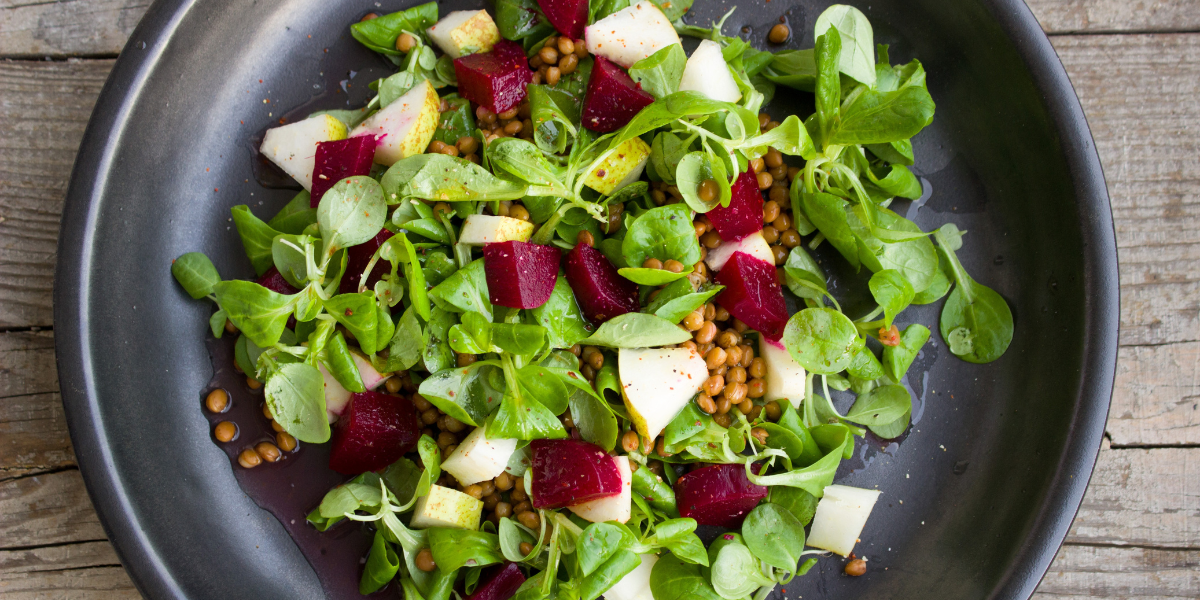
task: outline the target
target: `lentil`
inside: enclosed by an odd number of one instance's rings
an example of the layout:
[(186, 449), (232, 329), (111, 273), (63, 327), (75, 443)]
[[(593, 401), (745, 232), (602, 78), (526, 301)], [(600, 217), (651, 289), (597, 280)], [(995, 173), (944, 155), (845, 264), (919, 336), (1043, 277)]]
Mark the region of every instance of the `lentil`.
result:
[(225, 443), (232, 441), (237, 438), (238, 428), (232, 421), (222, 421), (215, 426), (214, 431), (214, 437), (219, 441)]

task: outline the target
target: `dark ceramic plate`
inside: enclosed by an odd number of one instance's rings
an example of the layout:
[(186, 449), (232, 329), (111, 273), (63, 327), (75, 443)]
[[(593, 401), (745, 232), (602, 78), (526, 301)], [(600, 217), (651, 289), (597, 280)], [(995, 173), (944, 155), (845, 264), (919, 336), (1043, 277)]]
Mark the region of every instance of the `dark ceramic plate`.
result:
[[(169, 260), (187, 251), (205, 251), (226, 278), (252, 275), (229, 217), (229, 206), (244, 203), (268, 217), (294, 193), (262, 186), (255, 176), (254, 138), (282, 117), (365, 102), (368, 82), (387, 70), (386, 62), (351, 40), (347, 25), (368, 11), (389, 12), (412, 1), (160, 0), (147, 13), (122, 54), (102, 94), (78, 157), (64, 212), (55, 297), (59, 373), (72, 437), (91, 496), (122, 559), (143, 594), (153, 598), (320, 598), (324, 593), (316, 573), (278, 521), (242, 491), (225, 453), (212, 442), (199, 396), (214, 374), (205, 340), (210, 305), (190, 300), (169, 274)], [(913, 432), (899, 445), (864, 444), (838, 477), (845, 483), (885, 490), (856, 551), (871, 558), (866, 577), (845, 578), (838, 559), (824, 559), (812, 573), (785, 586), (788, 598), (1028, 598), (1063, 540), (1081, 499), (1100, 444), (1114, 376), (1118, 318), (1117, 252), (1105, 184), (1089, 130), (1067, 77), (1033, 16), (1020, 0), (875, 0), (858, 4), (876, 26), (876, 41), (891, 44), (893, 63), (921, 58), (938, 108), (934, 124), (915, 139), (918, 173), (933, 191), (925, 202), (897, 207), (928, 231), (949, 219), (970, 232), (960, 255), (972, 275), (1002, 293), (1014, 311), (1017, 333), (1006, 355), (992, 365), (969, 365), (951, 356), (936, 332), (907, 379), (916, 397)], [(812, 23), (828, 1), (779, 1), (740, 8), (727, 26), (762, 42), (769, 27), (785, 14), (798, 35), (792, 47), (812, 47)], [(690, 22), (718, 17), (734, 3), (699, 0)], [(779, 112), (812, 100), (782, 88), (773, 108)], [(905, 319), (934, 325), (940, 306), (909, 310)], [(443, 13), (467, 3), (453, 0), (442, 5)]]

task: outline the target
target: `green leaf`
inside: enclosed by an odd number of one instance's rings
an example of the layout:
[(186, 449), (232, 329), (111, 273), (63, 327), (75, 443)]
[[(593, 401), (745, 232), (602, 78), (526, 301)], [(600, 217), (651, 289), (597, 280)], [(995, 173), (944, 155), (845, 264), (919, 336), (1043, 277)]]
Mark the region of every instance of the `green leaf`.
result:
[(966, 273), (953, 251), (961, 245), (961, 235), (953, 224), (947, 224), (938, 229), (934, 235), (949, 261), (949, 265), (957, 284), (948, 297), (942, 311), (939, 326), (941, 334), (950, 347), (951, 352), (968, 362), (982, 364), (994, 361), (1004, 354), (1012, 340), (1013, 332), (1013, 318), (1007, 302), (994, 290), (975, 281)]
[(396, 41), (402, 32), (406, 31), (421, 35), (438, 20), (438, 10), (436, 2), (429, 2), (408, 9), (352, 24), (350, 28), (352, 36), (365, 46), (377, 52), (387, 55), (398, 56), (402, 54), (396, 47)]
[(785, 281), (790, 291), (799, 298), (805, 298), (819, 301), (828, 295), (828, 290), (825, 275), (821, 268), (802, 246), (797, 246), (790, 251), (784, 266)]
[(465, 566), (483, 566), (504, 562), (504, 557), (499, 551), (499, 537), (495, 534), (479, 531), (433, 527), (425, 530), (431, 552), (439, 569), (453, 571)]
[(641, 313), (627, 313), (604, 322), (593, 335), (581, 342), (588, 345), (616, 348), (635, 348), (656, 347), (682, 343), (690, 339), (692, 334), (669, 321), (658, 316)]
[(781, 124), (770, 131), (751, 138), (742, 143), (739, 147), (746, 148), (772, 147), (784, 154), (794, 156), (800, 156), (810, 160), (816, 156), (816, 151), (812, 140), (804, 126), (797, 116), (789, 115)]
[(693, 6), (693, 0), (652, 0), (663, 12), (669, 21), (674, 21), (682, 18), (687, 11)]
[(869, 288), (874, 299), (884, 311), (885, 317), (885, 327), (890, 328), (895, 317), (909, 306), (914, 296), (913, 287), (905, 277), (897, 270), (885, 269), (874, 274), (869, 281)]
[(562, 194), (566, 194), (566, 189), (559, 176), (540, 150), (533, 143), (517, 138), (508, 137), (495, 140), (487, 146), (485, 154), (489, 163), (496, 170), (533, 186), (538, 186)]
[(827, 308), (809, 308), (796, 313), (789, 319), (783, 335), (783, 341), (792, 357), (802, 366), (809, 371), (818, 374), (833, 375), (845, 370), (850, 363), (853, 356), (853, 343), (858, 338), (856, 329), (852, 321), (840, 312)]
[(869, 144), (865, 147), (872, 152), (875, 156), (894, 165), (901, 165), (910, 166), (914, 164), (914, 157), (912, 145), (910, 140), (906, 139), (883, 144)]
[[(690, 293), (683, 296), (671, 299), (655, 307), (653, 303), (647, 307), (648, 311), (652, 310), (655, 315), (677, 324), (683, 320), (686, 316), (702, 306), (715, 295), (724, 290), (724, 286), (714, 286), (702, 292)], [(656, 298), (656, 303), (664, 295), (660, 293), (659, 298)], [(681, 280), (687, 283), (691, 284), (686, 280)]]
[[(664, 521), (655, 526), (654, 540), (659, 545), (668, 549), (673, 555), (681, 560), (691, 563), (705, 566), (709, 566), (709, 559), (703, 543), (694, 532), (697, 526), (696, 520), (689, 518), (672, 518)], [(673, 508), (667, 514), (674, 514), (678, 512)], [(661, 487), (667, 487), (660, 481)], [(672, 492), (670, 498), (675, 499)]]
[(373, 238), (383, 227), (387, 215), (382, 188), (374, 179), (364, 176), (352, 176), (340, 181), (327, 191), (321, 200), (317, 214), (321, 237), (325, 244), (325, 254), (330, 257), (337, 249), (355, 246)]
[(268, 222), (268, 226), (281, 233), (297, 235), (302, 234), (307, 227), (317, 222), (316, 215), (316, 209), (311, 207), (311, 194), (303, 189)]
[(381, 181), (389, 202), (394, 204), (409, 198), (451, 202), (474, 201), (497, 201), (518, 199), (525, 195), (527, 186), (493, 176), (487, 169), (461, 158), (435, 153), (414, 155), (396, 162), (385, 173)]
[[(674, 174), (674, 178), (687, 206), (698, 212), (707, 212), (721, 205), (728, 205), (732, 194), (725, 166), (721, 160), (714, 160), (714, 156), (704, 151), (696, 151), (687, 154), (678, 160)], [(717, 183), (718, 192), (709, 202), (700, 198), (698, 192), (702, 184), (709, 179)]]
[[(943, 267), (935, 271), (933, 277), (928, 286), (923, 290), (915, 294), (913, 299), (912, 304), (919, 305), (931, 304), (945, 296), (949, 291), (952, 284)], [(939, 268), (945, 265), (939, 261)]]
[(288, 283), (297, 288), (305, 288), (308, 283), (307, 260), (304, 250), (306, 246), (315, 242), (316, 238), (306, 235), (279, 234), (272, 243), (272, 256), (275, 267)]
[[(214, 286), (221, 281), (220, 275), (207, 256), (199, 252), (185, 253), (172, 262), (171, 269), (172, 274), (188, 294), (194, 299), (200, 299), (213, 293)], [(217, 336), (215, 328), (213, 334)]]
[(768, 565), (791, 573), (796, 569), (804, 549), (805, 535), (803, 525), (798, 518), (785, 508), (768, 502), (757, 506), (747, 515), (742, 527), (742, 532), (746, 545), (753, 555)]
[(638, 61), (630, 67), (628, 73), (634, 82), (640, 84), (642, 89), (656, 98), (661, 98), (678, 91), (683, 72), (687, 59), (681, 44), (671, 44), (658, 50), (649, 56)]
[(573, 292), (564, 276), (560, 272), (550, 298), (541, 306), (531, 310), (530, 314), (538, 324), (545, 328), (547, 340), (552, 349), (568, 349), (591, 335), (591, 327), (583, 316), (578, 306)]
[[(652, 507), (672, 516), (678, 516), (678, 511), (675, 495), (671, 487), (660, 477), (648, 469), (640, 468), (633, 473), (632, 490), (649, 502)], [(660, 538), (662, 535), (662, 531), (669, 521), (658, 524)], [(707, 557), (705, 556), (702, 563), (707, 564)], [(701, 543), (701, 554), (705, 553)]]
[(265, 400), (275, 421), (298, 440), (310, 443), (323, 443), (329, 440), (331, 433), (327, 415), (324, 391), (324, 380), (318, 369), (306, 363), (286, 363), (268, 380), (264, 389)]
[(542, 14), (536, 0), (497, 0), (495, 5), (496, 13), (496, 24), (503, 38), (516, 41), (527, 40), (540, 40), (553, 33), (555, 29)]
[(712, 585), (716, 593), (727, 600), (741, 600), (762, 586), (775, 583), (763, 574), (759, 562), (751, 552), (748, 547), (741, 543), (728, 543), (721, 546), (711, 563), (711, 575)]
[(691, 209), (682, 203), (654, 208), (639, 215), (630, 226), (622, 243), (622, 252), (628, 265), (640, 266), (649, 258), (655, 258), (663, 262), (673, 259), (685, 265), (693, 265), (700, 260), (700, 249), (693, 223), (693, 215)]
[(911, 324), (903, 331), (900, 337), (900, 344), (896, 346), (884, 346), (883, 353), (883, 367), (885, 372), (893, 381), (900, 382), (930, 336), (930, 330), (921, 324)]
[(424, 273), (421, 267), (415, 247), (408, 239), (404, 232), (398, 232), (386, 241), (380, 249), (380, 257), (396, 265), (403, 264), (405, 277), (409, 284), (409, 297), (412, 306), (423, 319), (430, 320), (431, 310)]
[(688, 267), (685, 271), (674, 273), (664, 269), (642, 268), (623, 268), (618, 270), (620, 275), (632, 281), (641, 285), (660, 286), (686, 278), (692, 272), (692, 268)]
[(522, 440), (545, 439), (560, 439), (568, 436), (556, 415), (539, 402), (521, 395), (505, 394), (499, 408), (487, 423), (485, 433), (488, 438), (505, 438)]
[(876, 75), (873, 34), (871, 24), (865, 15), (856, 8), (846, 5), (834, 5), (825, 10), (816, 20), (814, 37), (818, 37), (826, 33), (831, 28), (836, 28), (840, 34), (843, 47), (838, 63), (838, 70), (869, 87), (875, 85)]
[(650, 575), (650, 591), (655, 600), (719, 600), (720, 598), (702, 572), (699, 565), (685, 563), (673, 555), (663, 555), (655, 564)]
[(380, 341), (377, 336), (378, 326), (377, 304), (373, 291), (352, 294), (341, 294), (334, 296), (325, 302), (325, 307), (329, 314), (352, 333), (363, 352), (371, 355), (380, 348)]
[(396, 324), (394, 333), (388, 345), (388, 355), (381, 372), (389, 372), (407, 370), (419, 363), (424, 345), (422, 327), (413, 307), (409, 307), (404, 312)]
[(808, 92), (812, 92), (816, 89), (817, 73), (817, 68), (814, 49), (803, 50), (784, 50), (775, 53), (770, 62), (762, 72), (762, 75), (772, 82)]
[(831, 133), (838, 125), (840, 119), (841, 87), (838, 67), (842, 45), (839, 31), (834, 27), (815, 37), (815, 54), (817, 67), (816, 96), (816, 115), (821, 146), (828, 146)]
[(424, 339), (422, 356), (423, 364), (427, 372), (434, 373), (454, 366), (454, 355), (447, 342), (450, 330), (456, 322), (455, 314), (434, 306), (430, 319), (423, 332)]
[(476, 128), (474, 113), (468, 100), (456, 94), (450, 94), (442, 97), (442, 101), (449, 105), (449, 110), (441, 112), (438, 127), (433, 138), (447, 144), (454, 145), (460, 138), (473, 135)]
[(912, 405), (911, 396), (908, 390), (899, 385), (884, 385), (876, 388), (865, 394), (859, 396), (845, 418), (849, 421), (863, 425), (885, 425), (896, 421), (911, 413)]
[(261, 347), (271, 347), (278, 341), (286, 326), (287, 320), (292, 312), (291, 297), (278, 294), (254, 282), (238, 280), (217, 282), (212, 288), (218, 304), (238, 329), (250, 340)]
[(500, 401), (503, 391), (492, 388), (488, 381), (489, 374), (497, 368), (482, 361), (466, 367), (454, 367), (435, 372), (422, 381), (418, 391), (424, 397), (445, 413), (462, 422), (472, 426), (483, 425), (491, 409)]
[(577, 97), (568, 92), (558, 88), (545, 85), (528, 85), (527, 90), (530, 108), (531, 122), (535, 130), (534, 140), (538, 148), (543, 151), (553, 153), (564, 153), (568, 146), (574, 142), (578, 131), (576, 123), (579, 119), (582, 97)]
[(558, 415), (564, 412), (568, 406), (568, 391), (565, 383), (556, 374), (545, 367), (537, 365), (526, 365), (517, 372), (517, 380), (524, 397), (536, 400), (549, 410), (553, 415)]
[(218, 310), (210, 316), (209, 323), (213, 336), (218, 339), (222, 337), (227, 319), (226, 313), (222, 310)]
[(769, 487), (774, 486), (787, 486), (802, 489), (816, 497), (822, 497), (824, 488), (832, 483), (838, 467), (848, 446), (852, 449), (853, 439), (844, 426), (839, 426), (844, 435), (841, 445), (831, 449), (819, 460), (808, 466), (776, 474), (766, 475), (757, 475), (748, 469), (747, 476), (752, 483)]
[(325, 357), (325, 363), (330, 373), (343, 387), (352, 392), (362, 392), (366, 391), (361, 375), (346, 343), (343, 334), (339, 331), (332, 336), (324, 347)]
[(359, 594), (366, 595), (373, 593), (381, 589), (393, 579), (399, 570), (400, 560), (392, 546), (386, 541), (381, 530), (376, 530), (373, 542), (366, 561), (359, 585)]
[(814, 518), (818, 499), (803, 489), (783, 486), (777, 486), (770, 489), (767, 501), (789, 511), (798, 521), (803, 526), (808, 525)]
[(457, 271), (440, 284), (429, 291), (429, 295), (443, 308), (460, 312), (473, 311), (483, 314), (490, 321), (493, 317), (492, 306), (489, 299), (484, 260), (480, 258), (470, 263), (464, 268)]
[(869, 89), (860, 89), (846, 98), (841, 114), (841, 122), (833, 132), (827, 143), (841, 145), (868, 144), (881, 144), (910, 139), (932, 122), (936, 106), (926, 88), (924, 70), (919, 62), (913, 61), (906, 68), (904, 84), (894, 91), (885, 92)]
[(881, 208), (875, 213), (877, 228), (896, 232), (921, 234), (916, 239), (887, 243), (875, 237), (862, 221), (862, 205), (856, 205), (849, 214), (850, 224), (860, 248), (859, 257), (862, 263), (873, 272), (889, 269), (897, 270), (909, 281), (915, 291), (922, 291), (930, 285), (938, 269), (937, 252), (926, 234), (921, 233), (919, 227), (889, 210)]
[(232, 218), (242, 241), (243, 247), (257, 275), (260, 276), (272, 267), (272, 253), (271, 249), (273, 240), (280, 233), (253, 215), (247, 205), (236, 205), (231, 210)]
[(863, 340), (860, 337), (855, 343), (854, 355), (850, 363), (847, 367), (848, 372), (853, 376), (866, 381), (872, 381), (884, 376), (884, 369), (880, 362), (873, 352), (868, 348)]
[(573, 390), (568, 399), (568, 403), (572, 419), (582, 438), (607, 450), (611, 450), (615, 447), (619, 432), (619, 425), (616, 417), (603, 401), (581, 390)]
[(624, 577), (640, 565), (640, 559), (638, 555), (628, 550), (623, 549), (618, 551), (595, 571), (581, 580), (579, 590), (581, 600), (595, 600)]
[(656, 134), (651, 145), (651, 153), (648, 162), (650, 168), (649, 172), (667, 183), (675, 183), (676, 171), (680, 162), (688, 152), (689, 146), (677, 134), (667, 131), (663, 131)]

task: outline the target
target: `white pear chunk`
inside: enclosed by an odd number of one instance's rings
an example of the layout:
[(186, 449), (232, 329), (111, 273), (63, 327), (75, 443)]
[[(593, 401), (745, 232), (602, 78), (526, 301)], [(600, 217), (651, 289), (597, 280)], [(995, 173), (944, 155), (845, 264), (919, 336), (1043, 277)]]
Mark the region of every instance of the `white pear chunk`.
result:
[(643, 438), (654, 439), (686, 406), (694, 398), (709, 375), (705, 360), (696, 351), (686, 348), (647, 348), (637, 349), (621, 348), (618, 354), (618, 370), (621, 380), (624, 403), (638, 432)]
[(639, 180), (651, 153), (651, 147), (638, 137), (634, 137), (621, 144), (585, 178), (584, 184), (603, 195), (611, 195), (627, 185)]
[(266, 157), (301, 184), (307, 190), (311, 191), (317, 143), (338, 140), (347, 138), (346, 127), (340, 120), (328, 115), (320, 115), (267, 130), (259, 150)]
[(824, 490), (824, 495), (818, 504), (806, 545), (830, 551), (843, 556), (850, 555), (881, 492), (877, 491), (840, 485), (829, 485)]
[(632, 491), (632, 472), (628, 456), (616, 456), (615, 460), (621, 476), (622, 484), (620, 493), (616, 495), (600, 498), (568, 507), (573, 512), (584, 519), (594, 523), (613, 521), (624, 523), (630, 519), (631, 515)]
[(392, 373), (381, 373), (376, 370), (372, 364), (369, 358), (357, 351), (351, 350), (351, 354), (364, 385), (367, 390), (375, 390), (385, 381), (392, 376)]
[(494, 45), (501, 37), (496, 24), (486, 10), (475, 11), (452, 11), (427, 30), (430, 39), (446, 54), (453, 58), (458, 58), (465, 55), (490, 51)]
[(743, 252), (770, 264), (774, 265), (774, 256), (769, 245), (765, 240), (760, 231), (734, 242), (724, 242), (717, 247), (708, 251), (705, 260), (711, 271), (719, 271), (736, 252)]
[(467, 245), (482, 246), (486, 244), (510, 241), (529, 241), (534, 229), (534, 223), (510, 217), (479, 214), (471, 214), (465, 219), (458, 242)]
[(667, 46), (680, 43), (680, 39), (671, 22), (653, 2), (642, 0), (636, 4), (616, 12), (586, 27), (585, 36), (587, 50), (591, 53), (605, 58), (626, 68)]
[(459, 491), (433, 484), (428, 495), (420, 497), (414, 507), (414, 513), (410, 522), (410, 527), (417, 529), (436, 527), (454, 528), (470, 530), (476, 530), (479, 525), (483, 507), (483, 502)]
[(693, 91), (701, 93), (711, 99), (726, 102), (737, 102), (741, 97), (741, 93), (723, 57), (721, 45), (711, 40), (702, 40), (686, 63), (678, 91)]
[(484, 433), (485, 427), (480, 426), (474, 429), (441, 464), (441, 468), (452, 475), (465, 486), (495, 478), (504, 471), (516, 449), (517, 439), (488, 439)]
[(323, 379), (328, 422), (332, 423), (336, 422), (338, 418), (344, 411), (350, 400), (352, 393), (341, 385), (331, 373), (327, 369), (324, 364), (319, 363), (318, 367)]
[(765, 390), (764, 401), (779, 400), (790, 401), (794, 408), (799, 408), (801, 401), (805, 396), (806, 378), (806, 373), (804, 368), (796, 362), (787, 350), (781, 343), (768, 340), (760, 336), (759, 355), (763, 358), (766, 365)]
[(655, 600), (650, 588), (650, 579), (653, 568), (658, 560), (658, 556), (654, 554), (641, 554), (640, 559), (640, 565), (624, 576), (608, 590), (604, 592), (604, 599), (609, 600)]
[(351, 132), (351, 137), (366, 135), (375, 135), (377, 140), (374, 162), (389, 166), (400, 160), (423, 152), (430, 143), (438, 125), (440, 117), (439, 107), (440, 101), (438, 94), (426, 78), (404, 94), (368, 118)]

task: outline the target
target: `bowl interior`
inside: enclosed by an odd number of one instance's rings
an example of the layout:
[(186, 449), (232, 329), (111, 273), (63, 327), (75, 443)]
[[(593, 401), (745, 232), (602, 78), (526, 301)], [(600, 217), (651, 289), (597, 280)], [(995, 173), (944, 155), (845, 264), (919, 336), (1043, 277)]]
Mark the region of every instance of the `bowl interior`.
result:
[[(824, 558), (813, 572), (786, 585), (785, 597), (944, 598), (1027, 597), (1042, 574), (1077, 508), (1103, 429), (1115, 353), (1115, 247), (1108, 204), (1089, 135), (1064, 74), (1023, 3), (1006, 1), (877, 0), (858, 4), (874, 23), (876, 42), (890, 44), (893, 63), (921, 59), (938, 109), (934, 124), (915, 139), (916, 171), (931, 192), (921, 201), (894, 207), (928, 231), (949, 220), (968, 232), (959, 255), (972, 276), (1001, 293), (1013, 308), (1017, 333), (1005, 357), (989, 365), (971, 365), (952, 357), (935, 329), (941, 304), (907, 310), (900, 325), (918, 321), (936, 331), (907, 378), (915, 397), (913, 430), (900, 444), (861, 443), (839, 482), (884, 491), (856, 552), (871, 559), (866, 577), (843, 577), (840, 560)], [(311, 109), (357, 107), (369, 97), (368, 82), (390, 71), (390, 65), (352, 40), (346, 26), (368, 11), (389, 12), (411, 3), (230, 0), (226, 2), (159, 2), (135, 33), (104, 95), (80, 159), (67, 208), (56, 303), (64, 396), (85, 476), (126, 564), (151, 597), (324, 597), (315, 574), (278, 522), (241, 492), (225, 454), (212, 442), (199, 395), (213, 374), (205, 341), (210, 304), (190, 300), (169, 274), (169, 260), (187, 251), (204, 251), (226, 278), (251, 276), (228, 208), (243, 203), (267, 219), (295, 193), (261, 186), (255, 176), (255, 139), (268, 126)], [(789, 47), (812, 47), (812, 23), (829, 2), (781, 1), (738, 8), (725, 33), (742, 31), (761, 44), (770, 26), (785, 16), (796, 34)], [(811, 99), (781, 86), (773, 110), (811, 109)], [(860, 281), (827, 252), (823, 260), (851, 297)], [(737, 3), (698, 3), (688, 20), (707, 23)], [(440, 4), (442, 13), (478, 4), (452, 0)]]

